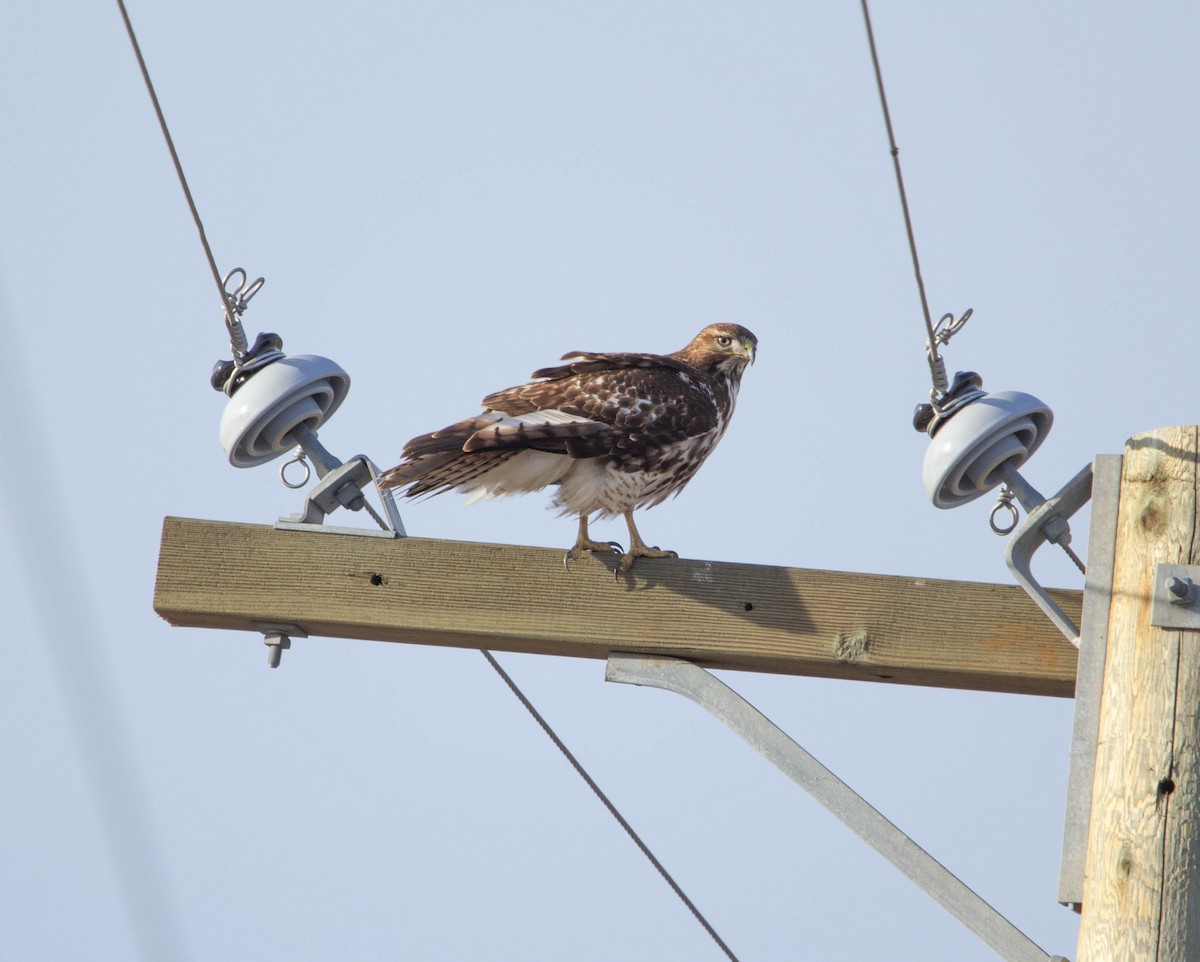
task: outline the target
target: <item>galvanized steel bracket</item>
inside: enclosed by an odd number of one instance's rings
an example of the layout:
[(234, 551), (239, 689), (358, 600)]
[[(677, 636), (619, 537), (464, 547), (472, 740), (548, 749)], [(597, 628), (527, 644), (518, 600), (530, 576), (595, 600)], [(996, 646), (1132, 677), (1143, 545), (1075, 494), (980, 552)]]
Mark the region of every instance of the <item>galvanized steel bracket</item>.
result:
[(1170, 564), (1157, 564), (1150, 621), (1151, 625), (1162, 628), (1180, 630), (1200, 630), (1200, 565)]
[(814, 798), (869, 845), (882, 855), (1008, 962), (1067, 962), (1061, 956), (1050, 956), (997, 911), (737, 693), (707, 671), (690, 662), (681, 659), (613, 653), (608, 659), (605, 680), (660, 688), (685, 695), (721, 721)]
[(1059, 902), (1077, 912), (1082, 911), (1087, 847), (1090, 820), (1114, 567), (1117, 518), (1123, 459), (1121, 455), (1099, 455), (1094, 459), (1091, 489), (1092, 503), (1081, 627), (1081, 641), (1077, 668), (1073, 730), (1069, 761), (1065, 824), (1059, 886)]
[(1050, 540), (1054, 525), (1061, 525), (1091, 499), (1094, 466), (1088, 464), (1057, 493), (1033, 510), (1011, 538), (1006, 549), (1006, 562), (1017, 581), (1072, 644), (1080, 647), (1080, 630), (1035, 578), (1031, 569), (1032, 556), (1039, 548)]
[[(326, 464), (317, 466), (322, 475), (321, 479), (308, 494), (301, 513), (280, 517), (275, 527), (282, 529), (391, 538), (405, 537), (406, 533), (392, 489), (378, 487), (379, 470), (369, 458), (360, 454), (343, 464), (329, 455)], [(367, 487), (374, 487), (378, 494), (386, 516), (387, 527), (380, 530), (329, 526), (324, 523), (326, 518), (340, 507), (356, 510), (371, 506), (366, 501), (364, 491)]]

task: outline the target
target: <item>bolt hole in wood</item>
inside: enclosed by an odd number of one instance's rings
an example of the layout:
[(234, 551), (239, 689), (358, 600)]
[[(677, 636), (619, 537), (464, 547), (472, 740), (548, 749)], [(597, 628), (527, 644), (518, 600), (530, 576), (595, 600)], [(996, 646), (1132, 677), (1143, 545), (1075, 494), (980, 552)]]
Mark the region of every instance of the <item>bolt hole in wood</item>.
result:
[(382, 575), (378, 573), (371, 573), (369, 580), (372, 586), (380, 586), (384, 583), (384, 579)]
[(1173, 779), (1169, 777), (1163, 777), (1158, 784), (1158, 791), (1159, 795), (1170, 795), (1175, 789), (1175, 783)]
[(754, 605), (750, 602), (745, 602), (743, 606), (745, 611), (753, 611)]

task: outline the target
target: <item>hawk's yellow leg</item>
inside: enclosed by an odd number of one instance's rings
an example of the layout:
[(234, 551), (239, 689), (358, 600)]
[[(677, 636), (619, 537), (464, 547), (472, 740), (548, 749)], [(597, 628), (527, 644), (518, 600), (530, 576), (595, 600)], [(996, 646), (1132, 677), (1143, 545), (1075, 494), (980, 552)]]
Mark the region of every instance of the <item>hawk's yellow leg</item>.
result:
[(638, 557), (657, 558), (678, 558), (678, 554), (673, 551), (647, 546), (637, 530), (634, 522), (632, 509), (623, 513), (629, 530), (631, 544), (629, 552), (623, 555), (615, 573), (619, 575), (629, 571)]
[(564, 565), (569, 572), (569, 561), (581, 558), (585, 552), (610, 552), (619, 555), (623, 553), (622, 546), (616, 542), (598, 542), (591, 539), (588, 534), (588, 514), (581, 514), (577, 541), (575, 545), (567, 551), (564, 557)]

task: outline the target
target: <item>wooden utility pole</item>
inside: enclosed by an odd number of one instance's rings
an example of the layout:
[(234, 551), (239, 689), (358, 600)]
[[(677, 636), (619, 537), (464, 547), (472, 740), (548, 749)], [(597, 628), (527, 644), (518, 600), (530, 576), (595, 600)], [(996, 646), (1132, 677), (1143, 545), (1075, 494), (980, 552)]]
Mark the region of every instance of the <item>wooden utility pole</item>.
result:
[[(1200, 631), (1161, 628), (1150, 623), (1160, 564), (1200, 564), (1198, 427), (1159, 429), (1131, 439), (1125, 448), (1118, 513), (1114, 569), (1085, 878), (1078, 962), (1192, 962), (1200, 958)], [(1194, 606), (1200, 626), (1200, 604)]]

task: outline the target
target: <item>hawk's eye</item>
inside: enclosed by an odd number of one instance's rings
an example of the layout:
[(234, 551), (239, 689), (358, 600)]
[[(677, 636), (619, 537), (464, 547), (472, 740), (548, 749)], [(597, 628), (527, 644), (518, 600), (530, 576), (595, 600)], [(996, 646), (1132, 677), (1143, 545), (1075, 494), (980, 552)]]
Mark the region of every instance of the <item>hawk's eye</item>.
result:
[(727, 335), (721, 335), (716, 338), (718, 344), (723, 347), (729, 347), (732, 342), (732, 338)]

